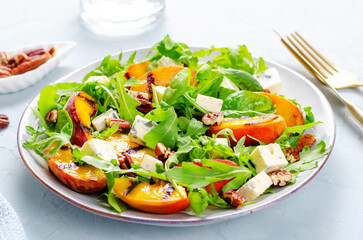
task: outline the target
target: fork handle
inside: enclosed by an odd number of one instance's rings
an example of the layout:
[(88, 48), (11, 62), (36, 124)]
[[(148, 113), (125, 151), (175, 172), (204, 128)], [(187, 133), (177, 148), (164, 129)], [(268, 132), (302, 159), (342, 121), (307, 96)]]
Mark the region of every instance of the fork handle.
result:
[(363, 111), (360, 107), (355, 104), (353, 104), (349, 102), (345, 101), (344, 103), (355, 120), (359, 123), (362, 128), (363, 126)]

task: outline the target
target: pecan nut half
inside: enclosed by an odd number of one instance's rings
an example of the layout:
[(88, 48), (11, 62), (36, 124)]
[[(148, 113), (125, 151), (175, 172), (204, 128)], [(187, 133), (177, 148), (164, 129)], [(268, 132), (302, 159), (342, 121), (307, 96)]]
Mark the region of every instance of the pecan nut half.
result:
[(119, 119), (110, 118), (106, 120), (108, 121), (106, 122), (107, 126), (111, 127), (112, 126), (118, 122), (120, 123), (119, 126), (118, 131), (116, 132), (120, 132), (124, 130), (129, 130), (131, 129), (131, 125), (130, 122), (126, 121), (127, 120)]
[(28, 58), (24, 60), (24, 61), (12, 69), (12, 73), (13, 75), (20, 74), (24, 73), (37, 68), (41, 65), (43, 64), (51, 58), (51, 56), (50, 54), (46, 52), (45, 54), (39, 55), (29, 56), (27, 53)]
[(270, 172), (270, 176), (275, 187), (276, 186), (284, 186), (292, 179), (292, 175), (289, 171), (283, 170), (278, 170), (271, 173)]
[(166, 147), (163, 143), (157, 143), (155, 147), (155, 153), (159, 160), (164, 161), (168, 159), (174, 152), (175, 151), (171, 151), (171, 149)]
[(4, 114), (0, 114), (0, 131), (3, 127), (4, 128), (8, 126), (10, 122), (8, 116)]
[(308, 134), (304, 134), (300, 136), (299, 139), (295, 148), (290, 147), (285, 149), (284, 150), (286, 154), (286, 159), (290, 162), (295, 162), (299, 160), (300, 160), (299, 154), (303, 149), (306, 146), (310, 147), (314, 144), (316, 140), (314, 137), (314, 135)]
[(45, 119), (46, 122), (50, 122), (55, 123), (57, 122), (58, 114), (57, 110), (54, 109), (50, 111), (46, 114)]
[(224, 119), (223, 114), (224, 113), (218, 112), (211, 112), (213, 113), (208, 113), (203, 116), (202, 121), (205, 125), (220, 125), (222, 124)]
[(237, 193), (236, 191), (232, 190), (226, 190), (221, 197), (223, 199), (227, 202), (231, 204), (232, 206), (238, 208), (236, 207), (242, 206), (243, 202), (245, 201), (245, 197)]
[(142, 95), (143, 94), (138, 93), (136, 97), (137, 99), (137, 100), (142, 104), (137, 107), (137, 110), (145, 114), (149, 112), (153, 109), (152, 103), (147, 98)]

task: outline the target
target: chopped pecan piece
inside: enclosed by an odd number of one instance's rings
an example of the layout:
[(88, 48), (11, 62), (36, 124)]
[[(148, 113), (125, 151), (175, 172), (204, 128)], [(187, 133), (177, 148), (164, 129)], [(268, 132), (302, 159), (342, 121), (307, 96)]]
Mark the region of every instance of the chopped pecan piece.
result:
[(216, 124), (217, 125), (221, 125), (223, 122), (223, 113), (219, 112), (211, 112), (213, 113), (208, 113), (203, 116), (202, 121), (205, 125), (212, 125)]
[(131, 129), (131, 125), (130, 122), (127, 121), (122, 119), (117, 119), (111, 118), (106, 120), (108, 121), (106, 122), (107, 126), (111, 126), (110, 127), (118, 122), (120, 123), (119, 126), (119, 128), (117, 132), (120, 132), (124, 130), (129, 130)]
[(292, 175), (289, 171), (283, 170), (278, 170), (271, 173), (270, 172), (270, 176), (274, 185), (277, 186), (284, 186), (288, 183), (287, 182), (291, 181), (292, 177)]
[(128, 153), (125, 153), (118, 159), (119, 165), (122, 169), (130, 169), (133, 162), (132, 158)]
[(238, 208), (236, 207), (242, 206), (243, 202), (245, 201), (245, 197), (237, 193), (236, 191), (232, 190), (228, 190), (224, 192), (221, 198), (225, 200), (227, 202), (231, 204), (232, 206)]
[(316, 140), (314, 137), (314, 135), (308, 134), (304, 134), (300, 136), (299, 139), (295, 148), (290, 147), (285, 149), (286, 157), (289, 162), (295, 162), (299, 160), (300, 160), (299, 154), (303, 149), (306, 146), (310, 147), (314, 144)]
[(15, 57), (14, 58), (15, 61), (17, 65), (21, 64), (22, 62), (28, 58), (29, 57), (25, 54), (23, 53), (21, 54), (20, 54)]
[(155, 147), (155, 153), (157, 156), (159, 160), (164, 161), (168, 159), (174, 152), (175, 151), (171, 151), (171, 149), (166, 147), (163, 143), (157, 143)]
[(4, 52), (0, 52), (0, 64), (2, 64), (7, 65), (9, 62), (10, 58), (7, 52), (5, 50)]
[(0, 114), (0, 130), (3, 128), (7, 127), (9, 124), (10, 123), (9, 120), (8, 116), (4, 114)]
[(55, 47), (53, 47), (49, 50), (49, 55), (50, 53), (53, 57), (56, 53)]
[(45, 119), (46, 122), (50, 122), (55, 123), (57, 122), (58, 114), (57, 110), (54, 109), (50, 111), (46, 114)]
[(141, 104), (141, 105), (137, 107), (137, 110), (141, 112), (146, 114), (146, 113), (150, 112), (153, 108), (152, 103), (148, 100), (150, 99), (148, 99), (141, 94), (139, 92), (136, 97), (137, 99)]

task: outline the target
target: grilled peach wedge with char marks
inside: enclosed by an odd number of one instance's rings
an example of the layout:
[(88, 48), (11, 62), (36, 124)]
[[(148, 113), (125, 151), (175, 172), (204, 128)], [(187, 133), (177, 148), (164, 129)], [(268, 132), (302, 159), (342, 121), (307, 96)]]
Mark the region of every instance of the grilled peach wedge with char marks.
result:
[(178, 212), (183, 210), (189, 206), (189, 201), (185, 189), (181, 187), (179, 188), (182, 195), (181, 197), (169, 182), (165, 182), (151, 184), (144, 182), (137, 182), (132, 180), (128, 178), (115, 178), (114, 190), (118, 197), (126, 203), (136, 209), (141, 210), (147, 212), (163, 214), (169, 214)]
[(114, 147), (116, 151), (117, 156), (120, 158), (126, 153), (130, 155), (132, 159), (134, 164), (140, 166), (142, 162), (145, 155), (146, 154), (147, 154), (153, 157), (157, 158), (155, 151), (149, 148), (140, 145), (131, 141), (128, 135), (120, 133), (116, 133), (107, 139), (104, 140), (108, 141), (112, 142), (111, 143)]
[(293, 103), (287, 99), (283, 97), (279, 96), (275, 94), (263, 92), (256, 92), (259, 94), (269, 97), (272, 101), (276, 108), (276, 115), (281, 115), (284, 119), (286, 123), (287, 127), (291, 127), (304, 124), (304, 119), (302, 114), (299, 108)]
[(95, 104), (95, 101), (91, 96), (84, 92), (76, 92), (69, 98), (64, 107), (67, 112), (72, 120), (73, 125), (73, 129), (72, 136), (70, 140), (72, 144), (77, 144), (75, 145), (82, 146), (88, 140), (92, 138), (91, 125), (91, 116), (95, 115), (97, 111), (97, 104)]
[[(245, 145), (247, 146), (257, 142), (248, 136), (248, 135), (258, 139), (266, 144), (273, 143), (283, 132), (287, 128), (285, 121), (282, 116), (276, 115), (265, 115), (263, 116), (249, 117), (245, 117), (234, 119), (230, 119), (226, 118), (222, 124), (218, 126), (216, 125), (211, 126), (209, 130), (207, 131), (207, 135), (211, 136), (218, 133), (220, 131), (227, 128), (232, 130), (237, 141), (241, 139), (244, 136), (246, 136)], [(235, 145), (236, 144), (230, 136), (231, 145)]]
[[(176, 75), (178, 72), (185, 68), (186, 67), (176, 66), (165, 66), (163, 67), (157, 68), (141, 76), (137, 79), (141, 81), (146, 80), (146, 83), (145, 83), (141, 85), (132, 87), (131, 90), (134, 91), (140, 92), (144, 92), (149, 94), (149, 98), (151, 97), (152, 91), (151, 84), (154, 84), (156, 86), (161, 86), (168, 87), (171, 81)], [(191, 70), (192, 76), (190, 84), (193, 85), (195, 82), (194, 74), (195, 76), (196, 72), (197, 71)]]
[(131, 77), (135, 77), (133, 78), (137, 79), (144, 74), (145, 74), (150, 63), (151, 62), (139, 62), (141, 63), (134, 64), (130, 66), (125, 76), (126, 79), (130, 79)]
[(66, 147), (60, 149), (57, 153), (48, 159), (48, 164), (51, 171), (60, 181), (70, 188), (78, 192), (85, 193), (93, 193), (103, 189), (106, 185), (107, 181), (106, 177), (103, 171), (99, 169), (89, 165), (84, 165), (78, 166), (73, 158), (72, 150)]

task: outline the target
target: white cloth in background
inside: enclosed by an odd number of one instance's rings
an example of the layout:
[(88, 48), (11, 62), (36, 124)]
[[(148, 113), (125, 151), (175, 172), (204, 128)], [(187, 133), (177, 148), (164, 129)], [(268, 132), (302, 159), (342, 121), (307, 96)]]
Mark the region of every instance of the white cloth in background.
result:
[(0, 240), (25, 240), (26, 236), (22, 225), (17, 214), (6, 199), (0, 195)]

